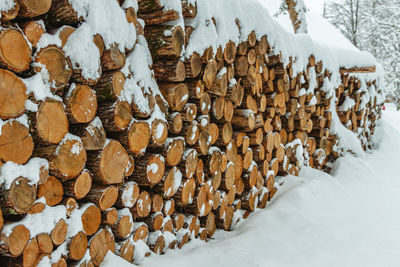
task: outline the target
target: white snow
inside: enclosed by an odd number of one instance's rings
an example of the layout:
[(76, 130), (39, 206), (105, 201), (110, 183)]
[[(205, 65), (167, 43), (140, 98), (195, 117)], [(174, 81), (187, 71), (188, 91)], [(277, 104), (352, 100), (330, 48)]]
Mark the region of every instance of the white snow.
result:
[(137, 0), (125, 0), (122, 6), (125, 9), (132, 7), (137, 11), (138, 9), (138, 5)]
[(65, 55), (71, 59), (71, 62), (74, 69), (80, 69), (82, 72), (82, 77), (86, 79), (92, 79), (94, 80), (100, 78), (100, 53), (97, 47), (94, 42), (92, 29), (88, 23), (84, 23), (71, 34), (63, 48)]
[(20, 165), (11, 161), (9, 161), (2, 165), (0, 169), (0, 185), (4, 184), (5, 189), (10, 189), (12, 183), (19, 177), (23, 177), (28, 179), (31, 184), (37, 185), (40, 179), (40, 174), (41, 168), (49, 169), (49, 164), (47, 160), (42, 158), (32, 158), (24, 165)]
[(47, 206), (42, 212), (34, 214), (29, 214), (25, 216), (25, 218), (20, 221), (5, 225), (1, 232), (7, 236), (12, 233), (13, 228), (18, 225), (23, 225), (28, 228), (30, 232), (30, 236), (33, 237), (41, 233), (46, 233), (50, 234), (55, 225), (62, 219), (66, 220), (66, 208), (62, 205), (57, 205), (59, 206), (51, 207)]
[[(51, 98), (62, 102), (62, 98), (53, 94), (47, 81), (48, 81), (48, 75), (47, 71), (45, 67), (43, 67), (41, 71), (41, 72), (36, 74), (31, 77), (24, 79), (22, 79), (27, 89), (27, 94), (33, 93), (34, 96), (37, 101), (43, 101), (47, 98)], [(32, 105), (29, 102), (28, 105)]]
[[(52, 35), (48, 33), (43, 33), (37, 43), (36, 48), (36, 54), (41, 50), (39, 49), (45, 48), (51, 45), (56, 45), (54, 46), (60, 47), (62, 46), (62, 42), (58, 35), (59, 34)], [(43, 29), (45, 29), (44, 27)]]
[(132, 208), (134, 205), (134, 203), (132, 199), (132, 196), (134, 188), (137, 184), (134, 182), (133, 181), (126, 183), (124, 186), (125, 189), (124, 189), (121, 197), (122, 201), (127, 208)]
[(397, 266), (400, 261), (400, 223), (400, 206), (400, 180), (398, 179), (400, 154), (394, 152), (400, 150), (400, 112), (386, 111), (376, 133), (377, 150), (355, 157), (349, 154), (335, 162), (331, 175), (306, 167), (302, 169), (299, 177), (287, 176), (283, 185), (267, 209), (258, 211), (252, 214), (231, 232), (217, 230), (214, 240), (210, 240), (207, 244), (197, 239), (193, 240), (181, 250), (169, 250), (166, 255), (149, 257), (144, 260), (143, 266), (298, 266)]
[(1, 13), (3, 12), (7, 12), (7, 11), (12, 9), (14, 7), (15, 3), (13, 0), (2, 0), (0, 3), (0, 19), (2, 15)]
[(152, 172), (154, 174), (158, 172), (158, 165), (155, 163), (153, 163), (147, 166), (147, 173), (150, 172)]
[(79, 17), (83, 17), (86, 22), (90, 27), (93, 34), (100, 34), (107, 49), (116, 44), (117, 44), (121, 52), (123, 52), (127, 49), (133, 48), (136, 40), (136, 31), (134, 25), (127, 22), (125, 13), (120, 7), (117, 1), (101, 0), (69, 0)]
[(174, 173), (174, 177), (173, 190), (174, 194), (177, 192), (181, 184), (182, 180), (182, 173), (179, 168), (176, 168), (176, 171)]

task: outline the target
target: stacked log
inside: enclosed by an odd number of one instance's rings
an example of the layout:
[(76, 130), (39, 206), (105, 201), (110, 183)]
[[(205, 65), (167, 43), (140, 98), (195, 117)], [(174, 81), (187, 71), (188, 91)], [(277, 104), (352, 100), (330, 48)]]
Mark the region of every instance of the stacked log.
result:
[[(70, 46), (67, 39), (88, 25), (67, 0), (40, 1), (15, 0), (15, 7), (1, 16), (0, 43), (0, 179), (1, 183), (0, 236), (0, 261), (13, 266), (35, 266), (43, 261), (55, 266), (99, 266), (109, 250), (130, 262), (139, 262), (146, 256), (165, 253), (169, 249), (181, 248), (192, 238), (211, 239), (217, 229), (232, 230), (237, 222), (259, 208), (265, 208), (278, 190), (285, 174), (297, 175), (303, 165), (329, 171), (327, 164), (340, 156), (343, 151), (337, 149), (338, 137), (330, 132), (333, 117), (338, 115), (342, 124), (358, 136), (365, 150), (373, 148), (371, 140), (381, 109), (377, 96), (377, 81), (361, 79), (342, 70), (342, 85), (337, 88), (336, 95), (328, 95), (323, 85), (331, 74), (312, 54), (304, 71), (294, 74), (294, 58), (287, 65), (269, 44), (267, 36), (257, 37), (254, 31), (241, 43), (229, 42), (223, 46), (206, 49), (203, 54), (194, 53), (185, 59), (183, 52), (193, 30), (190, 26), (182, 28), (179, 18), (192, 19), (197, 15), (196, 6), (182, 0), (182, 13), (164, 6), (157, 0), (138, 0), (138, 11), (118, 0), (118, 6), (137, 35), (135, 47), (123, 48), (116, 43), (107, 44), (107, 37), (95, 33), (89, 40), (99, 59), (98, 77), (86, 77), (83, 68), (63, 49)], [(138, 74), (132, 64), (139, 64), (135, 55), (151, 53), (152, 63), (142, 65)], [(31, 89), (43, 85), (48, 91)], [(135, 80), (148, 74), (148, 80)], [(51, 37), (59, 40), (47, 45)], [(48, 81), (37, 83), (44, 77)]]

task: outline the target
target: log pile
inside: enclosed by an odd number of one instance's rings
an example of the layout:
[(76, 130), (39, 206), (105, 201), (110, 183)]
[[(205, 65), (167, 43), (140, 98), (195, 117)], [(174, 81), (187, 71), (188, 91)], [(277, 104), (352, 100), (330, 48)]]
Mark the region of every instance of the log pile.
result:
[[(324, 83), (332, 74), (311, 54), (303, 72), (293, 74), (294, 59), (286, 65), (265, 36), (257, 37), (254, 31), (241, 43), (230, 42), (215, 49), (211, 46), (201, 54), (195, 53), (185, 59), (182, 53), (194, 29), (177, 24), (179, 18), (194, 19), (198, 10), (188, 1), (182, 0), (182, 13), (162, 6), (159, 0), (138, 0), (138, 10), (117, 0), (137, 36), (135, 47), (121, 49), (117, 44), (107, 45), (105, 36), (98, 34), (91, 35), (92, 47), (98, 53), (101, 64), (96, 78), (85, 78), (85, 70), (63, 50), (74, 32), (84, 28), (85, 21), (67, 0), (44, 0), (40, 5), (34, 0), (15, 0), (14, 9), (2, 13), (0, 33), (0, 112), (1, 123), (0, 152), (1, 207), (0, 212), (0, 252), (2, 264), (13, 266), (36, 266), (40, 261), (55, 266), (99, 266), (109, 250), (130, 262), (138, 262), (152, 253), (161, 254), (170, 249), (181, 248), (193, 238), (211, 239), (217, 229), (231, 230), (238, 221), (258, 208), (265, 208), (280, 186), (281, 176), (297, 174), (303, 165), (328, 171), (327, 164), (340, 156), (338, 136), (330, 132), (333, 117), (338, 115), (343, 125), (358, 135), (365, 149), (371, 149), (371, 140), (381, 109), (376, 96), (379, 91), (374, 80), (361, 80), (342, 71), (342, 84), (333, 96), (324, 89)], [(150, 80), (157, 81), (159, 92), (145, 83), (131, 84), (132, 79), (142, 75), (131, 68), (141, 51), (148, 52), (153, 60), (153, 65), (142, 68), (154, 73)], [(44, 97), (37, 80), (43, 75), (47, 77), (49, 92)], [(50, 33), (60, 41), (47, 45), (42, 38)], [(126, 91), (134, 86), (140, 92), (126, 96)]]

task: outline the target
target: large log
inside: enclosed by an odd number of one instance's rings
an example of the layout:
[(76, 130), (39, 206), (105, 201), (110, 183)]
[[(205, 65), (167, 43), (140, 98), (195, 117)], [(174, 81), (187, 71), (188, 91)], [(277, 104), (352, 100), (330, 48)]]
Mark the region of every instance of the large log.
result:
[(20, 116), (25, 110), (25, 102), (28, 97), (26, 93), (27, 88), (23, 82), (20, 78), (10, 71), (0, 68), (0, 118), (5, 119), (14, 118)]
[(52, 3), (52, 0), (19, 0), (20, 8), (20, 10), (18, 15), (21, 17), (27, 18), (36, 17), (44, 14), (48, 12)]
[(27, 40), (25, 38), (23, 34), (20, 30), (13, 28), (4, 28), (0, 30), (0, 65), (4, 66), (9, 69), (16, 72), (22, 72), (28, 69), (30, 65), (31, 61), (31, 56), (32, 52)]

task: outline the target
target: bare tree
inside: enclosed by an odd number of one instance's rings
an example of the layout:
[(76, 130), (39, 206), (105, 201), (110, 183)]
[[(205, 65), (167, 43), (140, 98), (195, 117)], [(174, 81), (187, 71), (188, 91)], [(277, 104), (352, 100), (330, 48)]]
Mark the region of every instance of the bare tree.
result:
[(357, 47), (359, 47), (359, 33), (360, 25), (363, 21), (363, 14), (364, 10), (362, 9), (360, 4), (362, 0), (345, 0), (340, 2), (329, 2), (326, 8), (326, 17), (333, 24)]
[(303, 0), (286, 0), (286, 4), (289, 14), (294, 30), (295, 33), (305, 33), (307, 34), (308, 29), (307, 25), (306, 16), (307, 9), (305, 5)]

